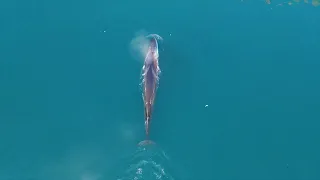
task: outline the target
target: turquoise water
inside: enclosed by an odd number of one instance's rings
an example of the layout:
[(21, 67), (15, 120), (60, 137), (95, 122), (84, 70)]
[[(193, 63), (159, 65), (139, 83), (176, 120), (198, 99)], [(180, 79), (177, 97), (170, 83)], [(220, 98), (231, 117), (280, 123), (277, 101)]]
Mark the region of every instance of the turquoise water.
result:
[[(137, 176), (137, 170), (140, 163), (152, 156), (162, 154), (151, 161), (158, 163), (158, 169), (148, 168), (149, 172), (162, 172), (163, 168), (167, 174), (159, 179), (171, 178), (177, 179), (264, 180), (276, 179), (283, 180), (320, 180), (320, 144), (320, 113), (319, 54), (320, 40), (319, 7), (303, 4), (288, 6), (267, 5), (262, 1), (126, 1), (65, 1), (33, 1), (0, 1), (0, 38), (0, 180), (105, 180)], [(160, 52), (160, 67), (162, 71), (150, 132), (151, 137), (158, 147), (144, 150), (136, 144), (145, 139), (143, 104), (139, 84), (142, 65), (130, 51), (130, 41), (142, 30), (160, 35), (164, 38)]]

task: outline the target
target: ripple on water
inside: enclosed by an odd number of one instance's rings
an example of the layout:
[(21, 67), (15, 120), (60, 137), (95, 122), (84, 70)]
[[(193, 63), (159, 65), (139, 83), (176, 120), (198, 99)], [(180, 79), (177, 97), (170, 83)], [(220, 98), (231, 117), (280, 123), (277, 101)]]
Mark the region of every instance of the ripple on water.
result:
[(147, 180), (151, 179), (162, 180), (172, 180), (174, 179), (171, 175), (169, 171), (169, 159), (166, 155), (164, 151), (163, 151), (152, 141), (143, 141), (138, 144), (137, 151), (132, 155), (127, 164), (125, 172), (118, 180)]

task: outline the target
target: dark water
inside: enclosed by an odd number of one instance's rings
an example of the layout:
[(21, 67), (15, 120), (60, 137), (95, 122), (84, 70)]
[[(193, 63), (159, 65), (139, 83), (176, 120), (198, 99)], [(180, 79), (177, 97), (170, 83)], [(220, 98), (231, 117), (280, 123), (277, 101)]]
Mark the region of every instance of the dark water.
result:
[[(319, 55), (320, 39), (320, 8), (304, 3), (279, 6), (274, 3), (268, 5), (261, 1), (122, 1), (72, 1), (68, 0), (44, 1), (37, 0), (25, 1), (0, 1), (0, 180), (105, 180), (136, 176), (139, 163), (151, 157), (158, 166), (148, 165), (149, 172), (167, 172), (159, 179), (204, 179), (315, 180), (320, 179), (319, 169), (320, 165), (320, 95), (320, 59)], [(151, 138), (156, 144), (156, 148), (145, 149), (137, 144), (145, 138), (143, 104), (139, 84), (142, 64), (132, 56), (129, 43), (140, 30), (161, 35), (164, 40), (160, 52), (160, 65), (162, 72), (150, 132)], [(153, 178), (160, 177), (150, 173)]]

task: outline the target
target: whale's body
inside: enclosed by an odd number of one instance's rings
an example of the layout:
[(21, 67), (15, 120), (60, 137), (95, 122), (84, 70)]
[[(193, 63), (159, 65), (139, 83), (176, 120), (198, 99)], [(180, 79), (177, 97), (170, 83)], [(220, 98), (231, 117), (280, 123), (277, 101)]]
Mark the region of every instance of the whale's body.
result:
[(152, 115), (153, 107), (156, 94), (157, 86), (158, 86), (160, 70), (158, 60), (159, 60), (158, 45), (157, 39), (162, 37), (156, 35), (149, 35), (150, 39), (148, 50), (145, 57), (143, 69), (142, 68), (143, 75), (142, 73), (143, 79), (143, 98), (144, 102), (145, 122), (145, 127), (146, 133), (148, 136), (149, 132), (149, 126)]

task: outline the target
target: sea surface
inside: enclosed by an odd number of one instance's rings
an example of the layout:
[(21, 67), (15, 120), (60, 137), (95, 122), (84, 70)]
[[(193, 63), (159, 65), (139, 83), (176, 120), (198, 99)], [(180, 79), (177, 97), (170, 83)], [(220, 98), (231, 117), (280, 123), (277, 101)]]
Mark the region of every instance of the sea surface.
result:
[[(7, 0), (0, 3), (0, 180), (112, 180), (123, 179), (228, 180), (320, 180), (320, 80), (320, 1), (308, 1), (216, 0), (164, 0), (160, 1), (106, 0)], [(140, 84), (142, 60), (133, 50), (132, 42), (138, 35), (152, 33), (159, 34), (163, 39), (159, 48), (161, 73), (150, 130), (151, 144), (137, 144), (145, 139), (143, 103)]]

